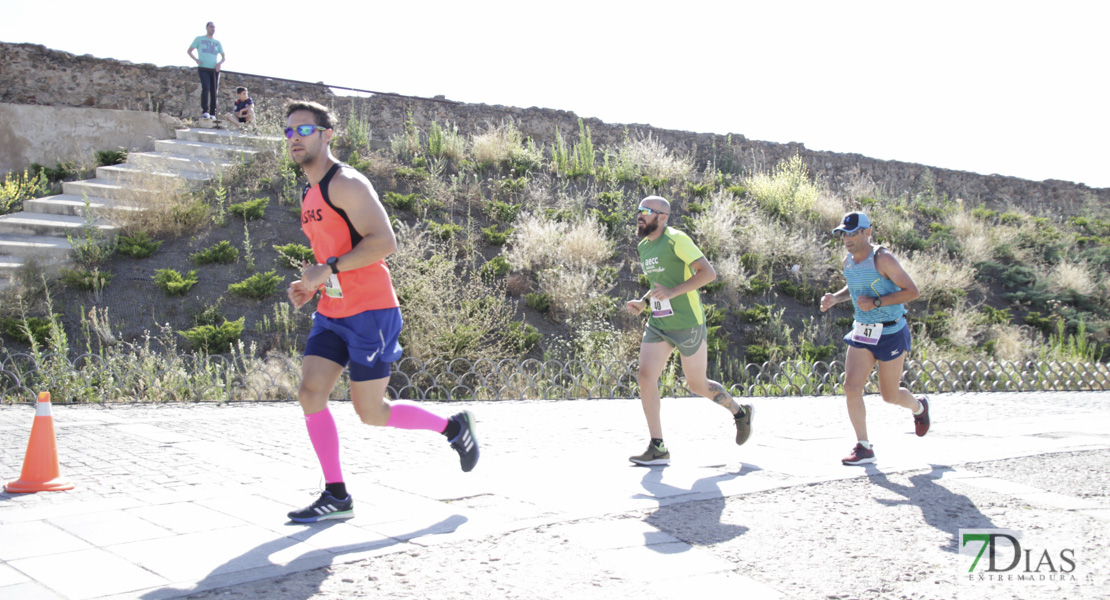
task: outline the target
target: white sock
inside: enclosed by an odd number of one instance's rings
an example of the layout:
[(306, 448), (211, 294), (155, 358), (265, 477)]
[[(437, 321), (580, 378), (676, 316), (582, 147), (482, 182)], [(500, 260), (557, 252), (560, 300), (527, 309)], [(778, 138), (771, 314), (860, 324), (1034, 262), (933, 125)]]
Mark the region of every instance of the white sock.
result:
[(914, 412), (913, 410), (913, 415), (916, 416), (920, 415), (924, 410), (925, 408), (924, 404), (918, 398), (918, 407)]
[(864, 440), (857, 442), (865, 448), (865, 449), (869, 450), (871, 449), (871, 445), (868, 441)]

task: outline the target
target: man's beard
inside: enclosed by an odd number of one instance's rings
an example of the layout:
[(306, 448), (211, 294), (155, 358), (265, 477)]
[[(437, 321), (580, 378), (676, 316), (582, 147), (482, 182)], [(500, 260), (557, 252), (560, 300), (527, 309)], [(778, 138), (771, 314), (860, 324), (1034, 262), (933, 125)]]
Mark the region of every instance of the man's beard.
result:
[(647, 236), (655, 232), (658, 228), (658, 220), (653, 220), (652, 222), (643, 224), (638, 224), (637, 229), (638, 235), (642, 238)]

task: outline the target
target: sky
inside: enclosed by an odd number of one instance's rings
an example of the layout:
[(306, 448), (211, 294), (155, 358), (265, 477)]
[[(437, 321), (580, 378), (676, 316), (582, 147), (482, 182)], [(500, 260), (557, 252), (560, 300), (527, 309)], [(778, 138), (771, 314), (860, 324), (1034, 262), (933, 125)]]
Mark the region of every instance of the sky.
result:
[(807, 148), (1036, 180), (1054, 179), (1110, 188), (1110, 34), (1110, 2), (1096, 1), (808, 1), (686, 0), (682, 2), (575, 0), (548, 3), (497, 0), (298, 3), (284, 1), (214, 4), (117, 0), (111, 3), (0, 0), (0, 41), (28, 42), (74, 53), (166, 66), (193, 66), (185, 50), (211, 20), (227, 54), (226, 70), (385, 92), (507, 106), (556, 108), (611, 123), (646, 124), (667, 129), (741, 135), (754, 140), (803, 143)]

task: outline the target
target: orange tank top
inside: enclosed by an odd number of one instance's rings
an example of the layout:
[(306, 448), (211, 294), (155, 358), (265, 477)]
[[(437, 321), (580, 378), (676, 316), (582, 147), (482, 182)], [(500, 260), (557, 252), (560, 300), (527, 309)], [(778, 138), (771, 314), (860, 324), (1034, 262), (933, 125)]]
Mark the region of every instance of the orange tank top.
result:
[[(302, 197), (302, 229), (309, 239), (317, 263), (324, 264), (329, 257), (339, 257), (349, 252), (363, 237), (355, 228), (344, 211), (332, 204), (328, 192), (330, 181), (341, 168), (351, 168), (336, 162), (316, 186), (307, 187)], [(341, 272), (337, 275), (342, 297), (322, 293), (317, 309), (320, 314), (333, 318), (348, 317), (365, 311), (399, 307), (398, 301), (392, 284), (388, 267), (384, 259), (360, 268)]]

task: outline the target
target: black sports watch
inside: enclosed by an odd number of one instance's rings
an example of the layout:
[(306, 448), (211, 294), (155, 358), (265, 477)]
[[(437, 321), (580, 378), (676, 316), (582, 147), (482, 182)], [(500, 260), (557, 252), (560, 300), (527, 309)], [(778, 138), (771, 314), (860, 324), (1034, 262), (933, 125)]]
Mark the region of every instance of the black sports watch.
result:
[(333, 274), (339, 274), (340, 272), (337, 266), (338, 257), (332, 256), (326, 260), (326, 263), (330, 268)]
[[(874, 301), (874, 305), (877, 307), (881, 307), (882, 306), (882, 302), (881, 297), (876, 297)], [(329, 259), (329, 264), (331, 264), (330, 260), (332, 259)], [(333, 271), (335, 269), (334, 265), (333, 267)]]

